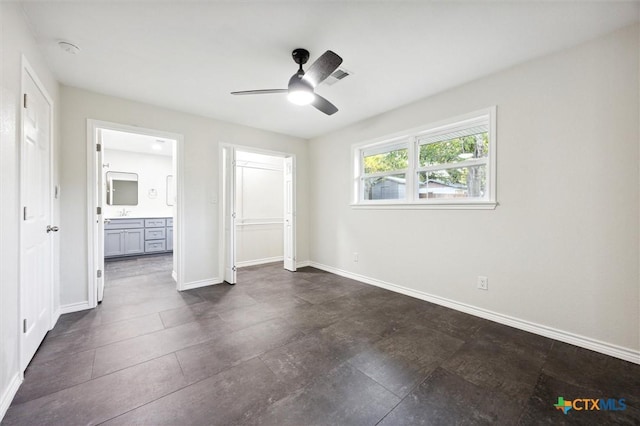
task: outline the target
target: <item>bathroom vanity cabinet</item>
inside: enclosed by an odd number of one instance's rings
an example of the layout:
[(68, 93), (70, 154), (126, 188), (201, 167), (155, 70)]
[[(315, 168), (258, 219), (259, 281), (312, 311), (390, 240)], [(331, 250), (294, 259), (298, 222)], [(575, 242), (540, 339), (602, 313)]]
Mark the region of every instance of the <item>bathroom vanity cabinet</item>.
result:
[(105, 223), (104, 248), (104, 258), (110, 258), (128, 256), (136, 256), (169, 252), (173, 250), (173, 218), (114, 218)]

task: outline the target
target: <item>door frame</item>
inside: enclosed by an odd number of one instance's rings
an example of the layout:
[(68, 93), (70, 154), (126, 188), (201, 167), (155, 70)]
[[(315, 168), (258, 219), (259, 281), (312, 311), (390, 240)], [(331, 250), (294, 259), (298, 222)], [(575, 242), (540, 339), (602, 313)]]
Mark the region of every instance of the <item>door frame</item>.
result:
[[(294, 259), (297, 259), (297, 246), (296, 242), (297, 230), (297, 222), (296, 217), (297, 207), (297, 171), (296, 167), (297, 159), (294, 153), (278, 151), (242, 145), (226, 143), (221, 142), (219, 145), (218, 155), (219, 161), (219, 197), (221, 202), (219, 202), (219, 228), (220, 232), (219, 245), (219, 270), (221, 283), (225, 281), (225, 259), (229, 256), (233, 260), (233, 264), (236, 265), (236, 247), (231, 250), (228, 246), (225, 231), (225, 206), (229, 201), (225, 186), (226, 180), (231, 179), (230, 173), (236, 174), (236, 169), (235, 165), (227, 171), (227, 176), (224, 175), (224, 150), (240, 151), (273, 156), (284, 158), (292, 158), (293, 168), (292, 172), (293, 188), (293, 209), (294, 225), (291, 242)], [(235, 226), (233, 230), (234, 236), (236, 232)], [(233, 211), (235, 209), (235, 196), (234, 201)], [(235, 192), (235, 185), (233, 189)]]
[(99, 251), (98, 242), (103, 241), (98, 234), (98, 216), (97, 212), (98, 200), (101, 195), (97, 190), (96, 166), (98, 158), (98, 153), (96, 149), (98, 138), (98, 129), (112, 130), (174, 140), (175, 142), (174, 152), (176, 168), (175, 173), (176, 195), (174, 225), (174, 247), (173, 254), (175, 258), (172, 276), (176, 282), (176, 289), (182, 292), (184, 284), (184, 267), (185, 262), (183, 222), (184, 214), (184, 140), (183, 135), (159, 130), (87, 118), (87, 157), (86, 161), (87, 169), (87, 250), (88, 256), (87, 263), (88, 303), (90, 308), (95, 308), (97, 304), (97, 289), (98, 285), (97, 268)]
[[(19, 197), (20, 212), (24, 207), (25, 203), (24, 172), (23, 162), (24, 158), (24, 131), (25, 109), (23, 104), (27, 78), (31, 78), (47, 102), (49, 109), (49, 195), (48, 199), (49, 205), (49, 223), (53, 224), (55, 204), (54, 202), (55, 186), (54, 178), (55, 174), (55, 155), (54, 102), (42, 82), (24, 54), (21, 54), (21, 80), (19, 109), (20, 121), (20, 143), (18, 155)], [(19, 213), (18, 240), (18, 262), (19, 266), (18, 275), (18, 310), (17, 324), (19, 340), (18, 353), (18, 361), (21, 379), (27, 366), (21, 366), (24, 352), (24, 335), (22, 328), (24, 308), (23, 291), (24, 266), (23, 249), (24, 221)], [(55, 292), (56, 288), (55, 264), (59, 257), (55, 250), (55, 243), (56, 233), (49, 240), (49, 248), (51, 253), (50, 270), (51, 281), (49, 323), (46, 329), (51, 330), (55, 325), (60, 314), (59, 308), (56, 310), (56, 299), (59, 299), (59, 287), (57, 296)]]

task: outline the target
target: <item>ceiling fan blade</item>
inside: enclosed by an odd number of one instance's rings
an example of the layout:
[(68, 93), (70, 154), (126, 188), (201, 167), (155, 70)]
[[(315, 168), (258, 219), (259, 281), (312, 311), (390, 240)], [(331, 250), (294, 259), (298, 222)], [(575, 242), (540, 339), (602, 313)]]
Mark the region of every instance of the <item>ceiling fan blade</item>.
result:
[(326, 99), (316, 93), (314, 99), (311, 104), (317, 109), (322, 112), (328, 115), (331, 115), (338, 111), (338, 108)]
[(308, 69), (302, 79), (310, 83), (315, 87), (333, 73), (343, 61), (341, 57), (332, 51), (328, 50), (317, 59)]
[(286, 93), (287, 93), (289, 89), (263, 89), (261, 90), (257, 90), (241, 91), (231, 92), (232, 95), (243, 95), (264, 94)]

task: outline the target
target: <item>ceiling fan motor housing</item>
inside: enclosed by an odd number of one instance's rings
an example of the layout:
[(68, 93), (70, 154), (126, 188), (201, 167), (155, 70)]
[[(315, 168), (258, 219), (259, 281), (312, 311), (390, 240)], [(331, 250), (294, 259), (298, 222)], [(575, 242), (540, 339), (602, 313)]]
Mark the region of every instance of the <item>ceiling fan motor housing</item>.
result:
[(306, 64), (309, 58), (309, 54), (308, 50), (301, 48), (297, 48), (292, 51), (292, 56), (294, 61), (301, 66), (301, 65)]

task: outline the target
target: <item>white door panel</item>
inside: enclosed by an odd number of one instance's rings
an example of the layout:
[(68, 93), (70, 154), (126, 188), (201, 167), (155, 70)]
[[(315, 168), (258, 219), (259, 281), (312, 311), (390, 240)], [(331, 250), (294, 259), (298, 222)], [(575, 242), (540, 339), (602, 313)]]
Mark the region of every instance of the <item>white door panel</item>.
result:
[(296, 271), (295, 246), (295, 170), (293, 157), (286, 157), (284, 164), (284, 222), (284, 269), (291, 271)]
[(224, 186), (224, 219), (225, 245), (224, 280), (230, 284), (236, 284), (236, 268), (235, 264), (236, 250), (236, 215), (235, 211), (236, 205), (236, 155), (235, 148), (230, 147), (223, 150), (224, 160), (223, 166)]
[(106, 195), (106, 183), (103, 178), (104, 173), (103, 168), (103, 157), (102, 148), (103, 144), (102, 137), (102, 129), (97, 129), (97, 133), (96, 137), (97, 143), (100, 149), (94, 148), (96, 151), (95, 162), (96, 160), (95, 168), (97, 211), (97, 240), (94, 248), (95, 252), (97, 289), (96, 294), (98, 304), (103, 300), (104, 290), (104, 269), (105, 241), (104, 218), (103, 214), (104, 210), (104, 198)]
[(23, 331), (23, 338), (21, 356), (21, 368), (25, 369), (49, 329), (51, 314), (51, 299), (53, 282), (52, 269), (52, 236), (47, 228), (51, 223), (51, 178), (50, 161), (51, 145), (50, 132), (51, 110), (48, 101), (29, 74), (25, 72), (24, 85), (27, 100), (23, 107), (23, 136), (21, 150), (21, 199), (23, 207), (21, 233), (21, 312)]

